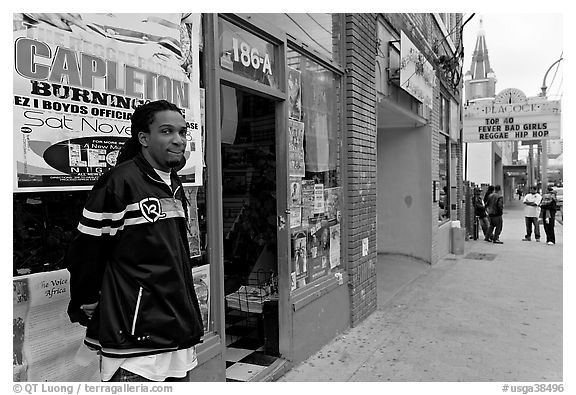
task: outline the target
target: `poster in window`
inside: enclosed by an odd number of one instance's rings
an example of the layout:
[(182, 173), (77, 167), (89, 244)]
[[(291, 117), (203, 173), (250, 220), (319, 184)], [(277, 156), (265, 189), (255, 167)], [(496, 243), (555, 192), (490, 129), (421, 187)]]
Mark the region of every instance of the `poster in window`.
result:
[(301, 75), (300, 71), (290, 67), (288, 67), (288, 89), (289, 111), (289, 118), (297, 121), (301, 121), (302, 117), (301, 87)]
[(317, 217), (310, 220), (310, 228), (309, 228), (307, 245), (308, 251), (308, 277), (311, 282), (327, 273), (329, 265), (329, 251), (330, 245), (329, 228)]
[(199, 306), (201, 314), (205, 333), (209, 332), (211, 330), (210, 325), (210, 292), (209, 294), (210, 286), (210, 264), (192, 268), (193, 279), (195, 292), (197, 296)]
[(13, 187), (16, 192), (32, 191), (89, 189), (102, 174), (115, 165), (119, 150), (132, 133), (130, 119), (135, 108), (149, 101), (164, 99), (173, 103), (182, 110), (188, 126), (186, 156), (186, 163), (179, 173), (186, 185), (202, 185), (202, 149), (199, 76), (198, 31), (200, 27), (201, 14), (113, 14), (109, 13), (47, 14), (13, 13), (13, 45), (15, 57), (13, 73), (13, 123), (14, 175)]
[(100, 380), (98, 353), (89, 351), (83, 342), (87, 329), (77, 323), (71, 323), (66, 310), (70, 299), (69, 273), (66, 269), (23, 276), (13, 280), (13, 337), (14, 341), (13, 358), (13, 381), (52, 382), (92, 382)]
[(292, 271), (296, 273), (296, 278), (299, 279), (305, 277), (308, 270), (307, 255), (307, 238), (305, 233), (302, 232), (295, 235), (292, 239), (292, 245), (293, 269)]
[(341, 239), (340, 224), (337, 224), (330, 227), (330, 270), (340, 265), (340, 251)]
[(290, 206), (293, 207), (297, 207), (301, 206), (302, 202), (301, 191), (301, 184), (302, 180), (300, 178), (296, 177), (290, 177)]
[(296, 228), (302, 226), (302, 208), (298, 206), (299, 207), (291, 207), (290, 210), (290, 228)]
[(308, 219), (314, 216), (313, 212), (314, 210), (314, 205), (315, 197), (314, 193), (315, 183), (313, 180), (302, 180), (301, 192), (302, 208), (302, 214), (303, 226), (308, 226)]
[(206, 167), (205, 158), (206, 148), (205, 150), (206, 144), (206, 136), (205, 138), (206, 130), (205, 132), (206, 126), (206, 110), (205, 91), (204, 87), (199, 89), (200, 97), (200, 101), (201, 125), (201, 130), (202, 152), (203, 152), (202, 159), (202, 163), (203, 167)]
[(289, 175), (303, 177), (305, 174), (304, 147), (304, 123), (291, 120), (289, 120)]
[(13, 350), (13, 381), (18, 382), (23, 381), (27, 381), (27, 370), (28, 364), (24, 350), (24, 346), (26, 319), (29, 307), (29, 286), (27, 278), (13, 280)]
[(332, 220), (337, 219), (339, 222), (340, 218), (340, 205), (341, 187), (335, 187), (333, 188), (328, 188), (324, 189), (324, 193), (326, 209), (325, 212), (327, 219)]
[(192, 258), (201, 256), (201, 251), (200, 234), (198, 212), (197, 195), (198, 187), (184, 187), (184, 192), (188, 203), (188, 230), (187, 234), (190, 250), (190, 254)]
[(324, 184), (315, 184), (314, 187), (314, 205), (313, 214), (323, 214), (325, 211), (324, 187)]

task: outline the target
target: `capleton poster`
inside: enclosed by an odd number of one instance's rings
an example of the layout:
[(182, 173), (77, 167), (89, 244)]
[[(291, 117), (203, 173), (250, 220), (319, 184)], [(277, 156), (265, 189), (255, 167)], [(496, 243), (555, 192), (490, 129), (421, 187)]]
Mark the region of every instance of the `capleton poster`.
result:
[(13, 19), (13, 42), (15, 57), (13, 76), (13, 104), (15, 173), (13, 186), (15, 191), (67, 190), (90, 189), (99, 176), (116, 164), (117, 155), (124, 142), (130, 135), (130, 117), (135, 108), (149, 101), (164, 99), (174, 103), (183, 111), (188, 127), (187, 163), (179, 172), (186, 185), (202, 185), (202, 154), (198, 46), (200, 14), (61, 14), (47, 14), (15, 13)]

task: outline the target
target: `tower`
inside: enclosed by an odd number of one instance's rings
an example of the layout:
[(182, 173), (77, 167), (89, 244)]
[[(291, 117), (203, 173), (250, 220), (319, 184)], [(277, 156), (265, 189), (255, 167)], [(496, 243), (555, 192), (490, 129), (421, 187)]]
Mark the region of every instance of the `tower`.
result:
[(470, 70), (465, 73), (465, 100), (470, 101), (485, 98), (494, 98), (496, 94), (496, 84), (497, 80), (490, 64), (488, 53), (482, 19), (480, 19), (480, 25), (471, 63)]
[[(504, 195), (513, 196), (513, 186), (504, 170), (504, 166), (513, 164), (513, 158), (514, 142), (509, 141), (505, 142), (479, 143), (470, 143), (466, 144), (467, 160), (467, 170), (466, 179), (477, 184), (485, 183), (494, 185), (498, 184), (502, 186)], [(494, 72), (491, 68), (482, 17), (479, 23), (479, 27), (470, 67), (464, 77), (465, 101), (470, 102), (484, 100), (490, 103), (496, 96), (496, 84), (497, 80)]]

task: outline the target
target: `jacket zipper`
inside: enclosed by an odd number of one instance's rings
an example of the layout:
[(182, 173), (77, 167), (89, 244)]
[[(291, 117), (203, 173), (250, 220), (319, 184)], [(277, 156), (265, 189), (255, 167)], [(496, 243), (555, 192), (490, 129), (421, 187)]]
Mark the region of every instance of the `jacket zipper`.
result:
[(135, 331), (136, 323), (139, 311), (141, 299), (142, 297), (143, 288), (141, 287), (140, 286), (136, 304), (134, 316), (132, 326), (131, 335), (135, 336)]
[(177, 191), (179, 190), (181, 186), (179, 184), (177, 187), (173, 192), (172, 191), (172, 187), (167, 185), (164, 181), (158, 180), (152, 177), (151, 175), (147, 174), (146, 174), (150, 179), (156, 183), (165, 187), (167, 186), (168, 188), (172, 193), (172, 197), (173, 196), (175, 199)]

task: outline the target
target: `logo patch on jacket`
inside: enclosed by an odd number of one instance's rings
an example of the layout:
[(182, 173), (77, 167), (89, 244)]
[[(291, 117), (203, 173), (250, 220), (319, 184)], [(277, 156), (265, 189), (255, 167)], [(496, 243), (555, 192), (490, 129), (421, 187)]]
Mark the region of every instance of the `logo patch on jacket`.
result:
[(149, 197), (141, 200), (139, 203), (140, 210), (144, 218), (149, 222), (153, 223), (157, 221), (158, 219), (166, 217), (166, 213), (162, 212), (162, 208), (159, 198)]

